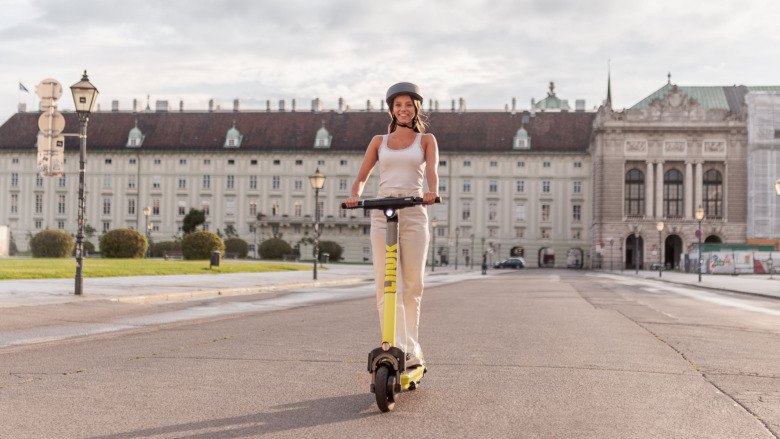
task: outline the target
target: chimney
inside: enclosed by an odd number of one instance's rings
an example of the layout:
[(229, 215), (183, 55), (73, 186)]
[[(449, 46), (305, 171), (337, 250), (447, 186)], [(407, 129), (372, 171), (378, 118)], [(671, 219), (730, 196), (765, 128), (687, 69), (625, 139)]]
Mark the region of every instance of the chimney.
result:
[(296, 112), (297, 110), (297, 104), (296, 99), (292, 99), (291, 102), (291, 110), (292, 112)]
[(208, 111), (210, 112), (214, 112), (215, 108), (215, 101), (214, 99), (210, 99), (208, 105)]
[(366, 104), (366, 111), (368, 112), (372, 110), (371, 103), (370, 99), (367, 99)]
[(96, 112), (100, 112), (102, 111), (102, 107), (100, 103), (98, 103), (96, 108)]
[(512, 99), (511, 114), (514, 116), (516, 113), (516, 98), (513, 97)]
[(278, 111), (281, 112), (285, 112), (285, 100), (281, 99), (280, 101), (279, 99), (279, 106)]
[(318, 113), (322, 111), (322, 103), (320, 99), (321, 98), (316, 98), (311, 101), (311, 111), (315, 113)]
[(462, 98), (459, 98), (459, 113), (462, 113), (466, 111), (466, 104), (464, 98), (460, 97)]
[(138, 100), (137, 99), (133, 99), (132, 108), (132, 112), (134, 113), (138, 112), (139, 106)]
[(530, 114), (532, 117), (535, 116), (535, 99), (533, 98), (531, 99)]
[(114, 112), (118, 112), (119, 110), (119, 101), (117, 100), (112, 100), (111, 105), (111, 111)]
[(184, 105), (183, 100), (180, 100), (179, 105), (179, 111), (182, 112), (184, 111)]
[(429, 112), (432, 112), (433, 110), (433, 100), (431, 99), (429, 99)]
[(577, 99), (575, 102), (575, 111), (578, 112), (584, 112), (585, 110), (586, 103), (584, 99)]
[(271, 111), (271, 107), (270, 100), (266, 100), (266, 111), (269, 112)]
[(18, 112), (21, 113), (25, 113), (27, 109), (27, 104), (25, 103), (19, 103), (18, 106)]
[(435, 105), (434, 107), (436, 112), (440, 111), (439, 110), (439, 101), (437, 100), (435, 101)]
[(568, 100), (561, 100), (561, 111), (564, 112), (568, 112), (570, 109), (570, 107), (568, 103)]
[(238, 99), (234, 99), (233, 104), (233, 112), (239, 112), (240, 110), (240, 100)]
[(345, 106), (344, 99), (340, 97), (338, 101), (338, 113), (340, 114), (344, 112), (345, 108)]
[(454, 98), (451, 102), (451, 111), (454, 112), (456, 111), (456, 102)]

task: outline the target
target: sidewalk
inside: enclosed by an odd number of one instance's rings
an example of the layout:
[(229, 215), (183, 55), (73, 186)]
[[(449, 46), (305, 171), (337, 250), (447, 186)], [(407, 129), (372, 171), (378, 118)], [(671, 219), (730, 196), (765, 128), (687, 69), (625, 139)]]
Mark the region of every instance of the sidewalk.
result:
[[(318, 270), (318, 279), (314, 281), (311, 266), (301, 263), (310, 270), (285, 272), (212, 274), (84, 278), (84, 294), (78, 297), (73, 294), (75, 280), (71, 278), (60, 279), (0, 280), (0, 308), (54, 304), (95, 300), (106, 300), (130, 303), (139, 303), (159, 301), (184, 300), (193, 298), (298, 288), (323, 287), (373, 281), (373, 271), (370, 265), (331, 264)], [(771, 279), (766, 275), (703, 275), (699, 284), (697, 274), (670, 272), (664, 272), (659, 280), (658, 272), (640, 271), (638, 277), (683, 285), (780, 298), (780, 274)], [(601, 270), (593, 272), (631, 278), (637, 276), (633, 270), (618, 271)], [(455, 271), (453, 267), (437, 267), (433, 274), (426, 270), (426, 276), (444, 275)], [(540, 274), (557, 270), (530, 268), (522, 271)], [(489, 274), (499, 274), (507, 271), (490, 269)], [(467, 272), (461, 267), (460, 273)]]
[(646, 271), (640, 270), (637, 276), (634, 270), (613, 270), (597, 270), (601, 273), (632, 278), (636, 277), (688, 286), (741, 293), (762, 296), (780, 298), (780, 275), (776, 275), (772, 278), (768, 275), (743, 274), (739, 275), (720, 275), (702, 274), (700, 283), (697, 273), (685, 273), (669, 271), (664, 271), (659, 279), (659, 271)]

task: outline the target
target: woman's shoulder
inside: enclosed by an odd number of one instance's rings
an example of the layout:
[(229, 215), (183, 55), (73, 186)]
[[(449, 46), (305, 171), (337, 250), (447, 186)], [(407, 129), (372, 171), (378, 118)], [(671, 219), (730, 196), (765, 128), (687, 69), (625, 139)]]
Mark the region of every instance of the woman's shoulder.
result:
[(421, 138), (421, 143), (423, 146), (430, 145), (436, 145), (437, 143), (436, 139), (434, 135), (430, 133), (422, 133)]

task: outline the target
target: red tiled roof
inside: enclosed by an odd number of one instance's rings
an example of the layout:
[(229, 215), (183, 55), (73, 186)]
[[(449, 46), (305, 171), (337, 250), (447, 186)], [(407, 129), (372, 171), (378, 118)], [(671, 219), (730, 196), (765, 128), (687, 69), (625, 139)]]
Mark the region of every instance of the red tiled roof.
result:
[[(323, 112), (319, 113), (305, 112), (173, 112), (161, 113), (100, 112), (91, 114), (88, 127), (88, 150), (109, 150), (126, 149), (127, 137), (135, 122), (146, 137), (140, 150), (233, 151), (312, 151), (315, 135), (323, 123), (332, 136), (331, 151), (363, 151), (374, 135), (386, 133), (389, 117), (383, 112)], [(521, 124), (523, 113), (512, 115), (507, 112), (430, 112), (428, 132), (435, 133), (441, 152), (512, 152), (512, 141)], [(531, 139), (531, 152), (587, 152), (595, 113), (573, 112), (539, 112), (524, 125)], [(35, 147), (38, 130), (37, 123), (40, 113), (16, 113), (0, 129), (0, 149), (22, 149)], [(240, 148), (224, 148), (225, 136), (234, 123), (244, 137)], [(77, 133), (79, 124), (76, 113), (63, 113), (66, 120), (66, 132)], [(78, 150), (78, 137), (67, 137), (66, 150)]]

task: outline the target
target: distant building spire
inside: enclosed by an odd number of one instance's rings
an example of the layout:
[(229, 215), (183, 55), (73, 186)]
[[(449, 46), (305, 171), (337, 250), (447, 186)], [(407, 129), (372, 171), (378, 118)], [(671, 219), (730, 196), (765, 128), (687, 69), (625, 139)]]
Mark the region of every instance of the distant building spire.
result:
[(608, 80), (607, 93), (606, 106), (609, 108), (613, 107), (612, 106), (611, 89), (611, 69), (610, 62), (608, 59)]
[(671, 84), (671, 73), (669, 72), (667, 76), (668, 79), (667, 84)]

